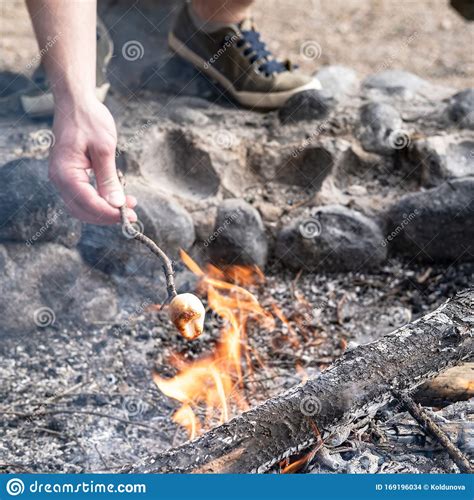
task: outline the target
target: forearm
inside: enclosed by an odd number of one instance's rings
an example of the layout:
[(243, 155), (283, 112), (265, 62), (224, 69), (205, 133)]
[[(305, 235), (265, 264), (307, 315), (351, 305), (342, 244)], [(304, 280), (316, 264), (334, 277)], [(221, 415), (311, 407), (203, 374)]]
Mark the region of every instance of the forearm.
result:
[(56, 102), (63, 100), (83, 100), (95, 95), (96, 49), (96, 0), (26, 0), (38, 42), (41, 49), (48, 47), (44, 52), (42, 61), (52, 88)]
[[(131, 197), (125, 197), (116, 169), (115, 154), (117, 140), (114, 120), (109, 111), (95, 96), (96, 70), (96, 0), (26, 0), (41, 51), (42, 59), (55, 100), (55, 114), (53, 128), (55, 143), (50, 153), (49, 177), (62, 196), (69, 212), (83, 221), (96, 224), (112, 224), (120, 221), (119, 206), (128, 205), (127, 215), (132, 223), (138, 219), (132, 208), (137, 202)], [(94, 171), (97, 188), (91, 184), (89, 174), (90, 169)]]

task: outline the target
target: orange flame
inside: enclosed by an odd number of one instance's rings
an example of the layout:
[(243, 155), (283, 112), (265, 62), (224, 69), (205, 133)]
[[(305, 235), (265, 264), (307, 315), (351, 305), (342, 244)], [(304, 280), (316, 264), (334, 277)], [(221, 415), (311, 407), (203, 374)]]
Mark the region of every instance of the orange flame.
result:
[(316, 451), (310, 451), (303, 456), (299, 459), (292, 462), (286, 461), (280, 462), (280, 474), (292, 474), (296, 473), (302, 469), (315, 455)]
[[(275, 328), (275, 318), (271, 313), (264, 310), (254, 295), (241, 287), (264, 282), (264, 277), (261, 271), (256, 267), (233, 266), (224, 270), (208, 265), (205, 273), (183, 250), (181, 256), (184, 263), (196, 275), (200, 277), (198, 288), (200, 292), (207, 294), (209, 308), (222, 320), (220, 339), (213, 353), (195, 361), (187, 362), (176, 357), (171, 361), (178, 370), (178, 374), (172, 378), (163, 378), (157, 374), (153, 375), (154, 382), (164, 394), (183, 403), (174, 415), (173, 420), (187, 429), (191, 440), (204, 428), (210, 425), (227, 421), (235, 410), (244, 411), (248, 406), (243, 390), (245, 378), (252, 378), (254, 362), (264, 366), (258, 355), (247, 342), (247, 325), (250, 320), (255, 321), (267, 328)], [(274, 315), (283, 322), (288, 325), (292, 344), (297, 345), (296, 334), (290, 327), (282, 312), (275, 306)], [(206, 409), (205, 416), (198, 418), (195, 411), (205, 405)]]
[(246, 285), (261, 281), (264, 277), (257, 268), (235, 266), (226, 272), (209, 265), (207, 274), (185, 253), (181, 252), (181, 257), (189, 269), (201, 278), (199, 288), (207, 291), (209, 307), (222, 319), (221, 338), (214, 353), (199, 360), (188, 363), (181, 363), (174, 359), (175, 364), (180, 364), (178, 375), (170, 379), (163, 378), (155, 374), (154, 381), (164, 394), (181, 402), (183, 406), (175, 413), (173, 420), (187, 429), (191, 439), (195, 437), (202, 427), (193, 409), (204, 402), (207, 409), (206, 421), (211, 422), (219, 412), (219, 424), (229, 419), (231, 411), (228, 402), (231, 398), (240, 410), (247, 409), (247, 403), (241, 392), (243, 383), (242, 360), (243, 351), (245, 351), (246, 361), (250, 360), (250, 348), (245, 341), (247, 321), (251, 318), (261, 322), (271, 320), (271, 317), (259, 304), (254, 295), (238, 285), (224, 281), (224, 277)]
[(321, 437), (319, 430), (316, 425), (312, 420), (311, 425), (313, 429), (315, 435), (317, 439), (317, 442), (313, 449), (306, 453), (300, 458), (292, 462), (289, 458), (280, 462), (280, 474), (294, 474), (300, 471), (307, 463), (311, 461), (318, 451), (320, 450), (324, 443)]

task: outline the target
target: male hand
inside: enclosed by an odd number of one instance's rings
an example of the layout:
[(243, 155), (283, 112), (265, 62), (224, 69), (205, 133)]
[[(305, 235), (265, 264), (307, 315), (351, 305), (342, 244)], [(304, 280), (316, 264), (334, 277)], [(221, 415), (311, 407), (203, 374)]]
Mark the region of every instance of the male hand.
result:
[[(93, 96), (81, 96), (80, 100), (69, 97), (56, 100), (53, 130), (55, 141), (50, 157), (49, 177), (60, 193), (70, 214), (86, 222), (105, 225), (120, 222), (120, 213), (118, 208), (127, 203), (128, 218), (132, 223), (138, 219), (133, 209), (137, 203), (134, 197), (125, 195), (116, 171), (115, 156), (117, 137), (114, 120), (108, 109)], [(91, 169), (95, 174), (97, 189), (90, 183), (89, 173)]]

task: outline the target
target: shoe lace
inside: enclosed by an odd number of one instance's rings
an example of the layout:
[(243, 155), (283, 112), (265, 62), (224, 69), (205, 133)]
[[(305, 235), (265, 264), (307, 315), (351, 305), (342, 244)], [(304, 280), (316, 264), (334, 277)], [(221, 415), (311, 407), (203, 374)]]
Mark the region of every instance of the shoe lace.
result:
[(271, 53), (267, 48), (265, 43), (260, 40), (260, 33), (254, 30), (241, 30), (241, 38), (236, 42), (237, 47), (241, 47), (246, 46), (243, 52), (244, 56), (249, 58), (250, 63), (259, 63), (258, 68), (259, 71), (264, 73), (268, 76), (274, 73), (280, 73), (288, 70), (287, 66), (283, 63), (274, 59)]

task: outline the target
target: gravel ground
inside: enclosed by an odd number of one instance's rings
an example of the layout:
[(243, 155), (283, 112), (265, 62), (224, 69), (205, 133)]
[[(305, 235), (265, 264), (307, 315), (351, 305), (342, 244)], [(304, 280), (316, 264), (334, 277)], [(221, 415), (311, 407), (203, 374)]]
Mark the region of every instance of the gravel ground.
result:
[[(31, 335), (5, 340), (0, 347), (1, 372), (0, 377), (0, 466), (3, 471), (70, 472), (113, 471), (144, 456), (183, 442), (187, 435), (170, 420), (177, 403), (163, 395), (152, 383), (153, 370), (163, 376), (174, 374), (168, 362), (169, 355), (178, 353), (189, 361), (212, 351), (219, 334), (216, 316), (210, 314), (203, 337), (190, 345), (177, 336), (161, 311), (133, 315), (114, 325), (82, 331), (72, 325), (54, 326)], [(393, 261), (378, 273), (368, 274), (353, 273), (337, 275), (309, 274), (298, 276), (277, 268), (269, 270), (266, 284), (252, 290), (267, 309), (272, 301), (279, 305), (295, 330), (300, 345), (295, 347), (288, 342), (288, 327), (278, 321), (275, 330), (263, 330), (252, 324), (248, 333), (250, 345), (256, 349), (267, 368), (256, 370), (256, 382), (245, 387), (250, 404), (254, 404), (301, 381), (303, 369), (306, 377), (316, 375), (342, 353), (345, 348), (376, 338), (436, 307), (457, 290), (467, 287), (473, 280), (474, 268), (473, 264), (453, 265), (448, 268), (419, 266)], [(312, 307), (304, 306), (305, 299)]]

